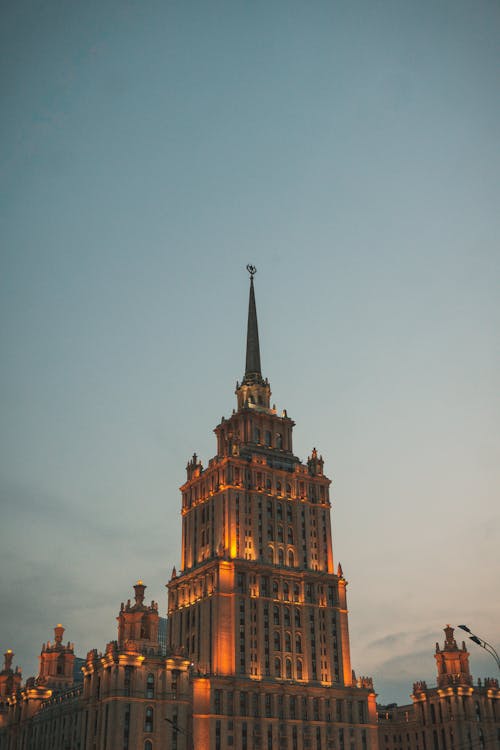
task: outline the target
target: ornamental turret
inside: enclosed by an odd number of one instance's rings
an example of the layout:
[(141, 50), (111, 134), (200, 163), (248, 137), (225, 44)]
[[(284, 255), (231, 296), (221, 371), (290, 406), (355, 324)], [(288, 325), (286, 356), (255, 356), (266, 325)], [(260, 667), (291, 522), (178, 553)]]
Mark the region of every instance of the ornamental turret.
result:
[(118, 648), (133, 651), (141, 651), (153, 649), (155, 652), (159, 649), (158, 634), (159, 618), (157, 602), (153, 601), (148, 605), (144, 604), (146, 586), (141, 579), (134, 586), (134, 603), (132, 604), (130, 598), (124, 605), (123, 601), (117, 618), (118, 624)]
[(438, 674), (437, 681), (438, 687), (442, 688), (451, 685), (472, 685), (472, 678), (469, 667), (469, 654), (466, 649), (465, 643), (459, 648), (454, 637), (454, 628), (448, 625), (444, 628), (445, 638), (444, 646), (442, 650), (437, 642), (435, 656)]

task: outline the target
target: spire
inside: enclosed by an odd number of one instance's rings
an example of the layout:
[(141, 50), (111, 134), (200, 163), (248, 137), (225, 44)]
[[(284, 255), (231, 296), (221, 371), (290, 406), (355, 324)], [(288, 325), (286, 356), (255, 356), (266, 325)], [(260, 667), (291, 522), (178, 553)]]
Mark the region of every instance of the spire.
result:
[(263, 378), (261, 372), (259, 338), (253, 279), (256, 272), (255, 266), (248, 264), (247, 269), (250, 275), (250, 286), (248, 316), (245, 374), (241, 384), (236, 383), (236, 390), (238, 405), (238, 409), (247, 408), (269, 410), (271, 392), (268, 380)]
[(250, 286), (248, 316), (247, 335), (246, 360), (245, 374), (243, 382), (248, 383), (262, 382), (258, 328), (254, 289), (253, 278), (256, 272), (256, 267), (249, 264), (247, 268), (250, 275)]

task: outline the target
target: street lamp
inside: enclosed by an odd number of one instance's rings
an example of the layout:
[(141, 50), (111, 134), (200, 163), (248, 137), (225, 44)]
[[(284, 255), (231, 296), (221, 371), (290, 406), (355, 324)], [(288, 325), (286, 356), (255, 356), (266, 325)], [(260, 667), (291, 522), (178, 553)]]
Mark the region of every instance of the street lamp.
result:
[(470, 634), (468, 638), (481, 647), (489, 653), (495, 660), (497, 666), (500, 671), (500, 657), (498, 653), (492, 645), (476, 635), (470, 630), (468, 626), (464, 625), (458, 625), (458, 629), (459, 628)]

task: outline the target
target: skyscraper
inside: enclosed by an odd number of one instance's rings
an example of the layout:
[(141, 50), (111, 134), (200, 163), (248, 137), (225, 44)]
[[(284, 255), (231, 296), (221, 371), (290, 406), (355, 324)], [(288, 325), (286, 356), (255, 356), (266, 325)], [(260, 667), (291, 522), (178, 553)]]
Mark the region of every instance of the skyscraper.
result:
[(140, 579), (134, 586), (134, 598), (119, 606), (117, 638), (108, 642), (103, 652), (91, 648), (83, 664), (79, 682), (73, 676), (75, 657), (72, 643), (64, 646), (62, 624), (55, 627), (55, 643), (42, 646), (39, 675), (21, 684), (21, 672), (12, 670), (12, 651), (7, 651), (0, 679), (0, 750), (66, 750), (160, 750), (377, 750), (377, 718), (372, 679), (355, 677), (351, 667), (345, 579), (340, 565), (334, 566), (330, 518), (330, 481), (323, 473), (323, 459), (314, 448), (305, 464), (292, 452), (293, 419), (270, 404), (271, 388), (261, 371), (253, 267), (249, 267), (250, 283), (245, 374), (236, 387), (237, 408), (216, 427), (217, 451), (205, 469), (195, 454), (187, 465), (187, 478), (182, 487), (182, 556), (179, 574), (174, 568), (168, 587), (168, 623), (161, 619), (157, 602), (145, 603), (146, 584)]
[(195, 749), (263, 748), (364, 750), (377, 747), (375, 696), (370, 678), (355, 679), (351, 666), (345, 581), (340, 563), (335, 570), (330, 519), (330, 481), (323, 472), (323, 459), (314, 448), (304, 464), (293, 452), (293, 419), (270, 404), (270, 383), (262, 376), (254, 283), (255, 268), (249, 265), (250, 281), (245, 371), (242, 382), (236, 385), (237, 406), (228, 419), (223, 418), (214, 430), (217, 438), (216, 454), (204, 468), (195, 453), (187, 466), (187, 479), (182, 488), (182, 556), (180, 573), (174, 569), (168, 588), (169, 644), (176, 650), (181, 650), (193, 663), (193, 736)]

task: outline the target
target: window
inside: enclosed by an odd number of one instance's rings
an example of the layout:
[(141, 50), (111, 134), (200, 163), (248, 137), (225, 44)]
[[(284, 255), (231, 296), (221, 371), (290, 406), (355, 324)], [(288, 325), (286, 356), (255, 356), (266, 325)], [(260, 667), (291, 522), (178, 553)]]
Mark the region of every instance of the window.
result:
[(300, 634), (296, 634), (295, 641), (295, 650), (298, 654), (302, 653), (302, 643), (301, 636)]
[(287, 540), (289, 544), (293, 544), (294, 543), (293, 534), (293, 530), (291, 526), (289, 526), (288, 529), (287, 536)]
[(280, 525), (278, 525), (278, 529), (277, 538), (279, 542), (283, 542), (284, 540), (284, 536), (283, 527), (280, 523)]
[(288, 601), (289, 599), (289, 584), (286, 582), (284, 582), (283, 585), (283, 597), (285, 601)]
[(278, 554), (278, 562), (279, 566), (284, 566), (284, 554), (283, 549), (279, 549)]
[(144, 750), (153, 750), (153, 746), (151, 741), (147, 739), (144, 745)]
[(144, 731), (147, 732), (153, 732), (153, 715), (154, 717), (153, 708), (150, 706), (146, 707), (145, 716)]
[(292, 648), (291, 647), (291, 636), (289, 632), (288, 631), (285, 635), (285, 651), (290, 652), (291, 652)]
[(279, 607), (275, 605), (273, 608), (273, 622), (275, 625), (279, 625), (280, 624)]
[(154, 697), (154, 675), (150, 672), (147, 677), (146, 688), (146, 698), (151, 699), (155, 698)]
[(281, 678), (281, 661), (279, 658), (275, 658), (274, 666), (275, 676), (275, 677), (280, 678)]
[(318, 698), (313, 698), (313, 717), (314, 721), (319, 721), (319, 703)]
[(301, 616), (300, 611), (297, 607), (295, 610), (295, 627), (301, 627)]
[(271, 436), (271, 432), (269, 431), (265, 431), (265, 443), (267, 446), (271, 446), (272, 439)]
[(277, 432), (276, 437), (276, 448), (281, 449), (283, 448), (283, 439), (281, 434)]
[(290, 567), (294, 567), (294, 554), (292, 550), (291, 549), (288, 553), (288, 566)]
[(259, 694), (257, 693), (253, 693), (252, 696), (252, 713), (254, 717), (259, 717), (260, 713), (259, 708)]
[(286, 661), (286, 677), (287, 679), (291, 679), (292, 677), (292, 664), (291, 659), (287, 658)]
[(274, 650), (277, 651), (281, 651), (281, 637), (279, 631), (275, 631), (274, 634)]
[(292, 493), (292, 489), (290, 484), (287, 483), (286, 486), (286, 493), (288, 497), (291, 497)]
[(302, 678), (303, 680), (303, 666), (302, 661), (301, 659), (297, 659), (297, 679), (301, 680)]
[(266, 695), (265, 693), (265, 713), (267, 718), (271, 717), (272, 715), (272, 698), (271, 694), (267, 693)]
[(290, 626), (290, 609), (287, 607), (285, 607), (284, 610), (284, 625), (288, 627)]
[(178, 677), (180, 674), (180, 670), (176, 669), (172, 670), (172, 682), (171, 684), (172, 696), (175, 701), (177, 698), (178, 681)]
[(247, 693), (242, 691), (240, 693), (240, 713), (243, 717), (247, 715)]

